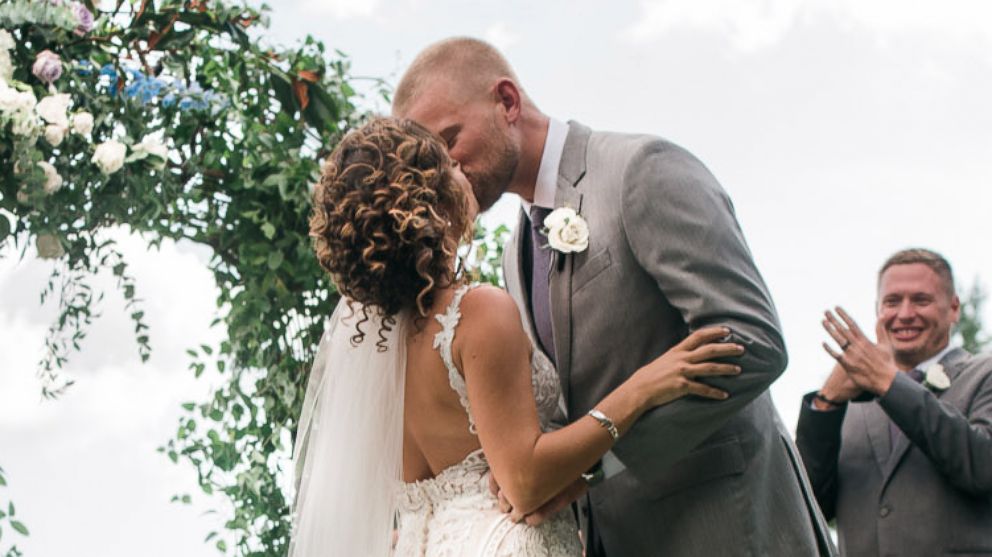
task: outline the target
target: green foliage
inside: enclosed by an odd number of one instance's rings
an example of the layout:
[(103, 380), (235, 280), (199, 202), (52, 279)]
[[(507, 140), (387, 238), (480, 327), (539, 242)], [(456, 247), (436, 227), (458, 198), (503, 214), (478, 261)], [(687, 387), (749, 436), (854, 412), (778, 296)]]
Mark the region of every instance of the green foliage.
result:
[[(348, 59), (309, 37), (292, 49), (269, 48), (258, 37), (267, 22), (263, 11), (214, 0), (118, 0), (103, 4), (94, 30), (80, 36), (62, 8), (39, 2), (4, 3), (0, 23), (14, 37), (12, 87), (41, 99), (53, 93), (30, 72), (36, 53), (49, 49), (61, 58), (64, 72), (51, 86), (71, 99), (70, 120), (83, 111), (94, 116), (92, 133), (70, 133), (56, 145), (46, 139), (48, 120), (31, 113), (0, 119), (0, 247), (11, 242), (25, 255), (33, 243), (42, 257), (56, 259), (56, 269), (41, 298), (57, 297), (60, 311), (46, 343), (46, 355), (40, 366), (45, 396), (57, 396), (72, 383), (57, 374), (71, 351), (78, 349), (102, 296), (88, 282), (103, 269), (111, 270), (127, 303), (140, 356), (146, 360), (152, 343), (137, 290), (122, 256), (104, 232), (120, 225), (145, 236), (153, 247), (164, 239), (202, 243), (214, 251), (209, 266), (219, 290), (216, 325), (226, 328), (226, 339), (217, 346), (191, 348), (191, 370), (198, 376), (210, 368), (225, 379), (207, 401), (186, 404), (175, 434), (160, 450), (172, 460), (194, 466), (203, 494), (218, 494), (230, 502), (225, 533), (212, 533), (207, 539), (221, 551), (233, 550), (240, 555), (282, 555), (290, 532), (287, 496), (281, 488), (310, 361), (337, 294), (313, 257), (307, 232), (311, 184), (318, 178), (320, 160), (346, 130), (361, 120), (348, 79)], [(126, 157), (119, 169), (96, 163), (98, 145), (113, 141), (125, 145)], [(59, 189), (48, 188), (40, 160), (51, 164), (64, 182)], [(182, 495), (176, 502), (189, 503), (192, 496)]]
[(508, 227), (504, 225), (500, 225), (489, 231), (481, 223), (477, 221), (472, 245), (466, 257), (465, 271), (466, 275), (472, 282), (487, 283), (504, 288), (505, 284), (502, 268), (502, 259), (504, 251), (504, 246), (511, 233)]
[(980, 281), (976, 278), (961, 301), (960, 319), (954, 330), (954, 335), (960, 342), (963, 348), (972, 353), (978, 353), (992, 345), (992, 338), (983, 332), (982, 312), (987, 295)]
[[(29, 532), (26, 526), (16, 518), (16, 509), (13, 502), (9, 501), (4, 502), (4, 498), (0, 497), (0, 552), (4, 543), (4, 522), (11, 529), (22, 536), (28, 536)], [(1, 553), (5, 557), (18, 557), (22, 555), (16, 544), (9, 547), (6, 552)], [(7, 487), (6, 476), (4, 470), (0, 467), (0, 487)]]
[[(126, 303), (140, 357), (147, 360), (154, 339), (144, 317), (139, 289), (107, 231), (122, 226), (145, 237), (153, 248), (165, 239), (208, 245), (213, 254), (208, 264), (219, 291), (215, 324), (227, 333), (216, 346), (191, 340), (189, 368), (194, 375), (223, 379), (206, 400), (185, 402), (174, 436), (158, 450), (173, 462), (194, 467), (202, 497), (227, 502), (218, 512), (226, 518), (225, 531), (208, 533), (204, 539), (220, 551), (246, 556), (285, 555), (289, 538), (290, 453), (308, 373), (326, 319), (338, 298), (331, 283), (314, 258), (308, 234), (311, 184), (319, 178), (319, 162), (346, 131), (362, 120), (346, 57), (308, 36), (292, 49), (269, 47), (260, 38), (267, 23), (264, 11), (217, 0), (114, 0), (101, 4), (94, 30), (81, 32), (67, 5), (15, 0), (0, 4), (0, 26), (10, 32), (16, 45), (8, 53), (13, 72), (7, 88), (42, 100), (57, 93), (68, 95), (67, 123), (72, 125), (62, 141), (51, 141), (48, 133), (54, 124), (34, 108), (16, 113), (0, 111), (0, 248), (12, 243), (24, 258), (31, 247), (57, 264), (40, 300), (58, 299), (59, 314), (51, 328), (39, 368), (44, 396), (57, 397), (73, 383), (59, 372), (98, 314), (103, 293), (94, 291), (89, 281), (102, 270), (110, 270)], [(469, 277), (501, 285), (500, 258), (508, 230), (502, 226), (491, 233), (479, 232), (466, 258)], [(49, 88), (30, 72), (36, 55), (49, 49), (60, 57), (64, 72)], [(99, 150), (117, 141), (125, 152), (115, 160)], [(76, 130), (77, 116), (92, 114), (93, 130)], [(190, 505), (195, 495), (186, 493), (172, 497), (175, 504)], [(56, 188), (43, 163), (49, 163), (62, 182)], [(26, 533), (21, 523), (9, 528)]]

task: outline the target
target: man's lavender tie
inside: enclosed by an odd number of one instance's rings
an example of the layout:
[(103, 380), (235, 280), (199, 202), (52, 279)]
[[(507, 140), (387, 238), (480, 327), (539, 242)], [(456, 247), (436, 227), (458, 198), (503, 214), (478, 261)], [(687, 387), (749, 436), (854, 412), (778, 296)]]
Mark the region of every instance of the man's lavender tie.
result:
[(531, 205), (530, 214), (531, 227), (532, 267), (530, 293), (530, 309), (540, 345), (551, 360), (555, 362), (555, 351), (551, 320), (549, 285), (549, 272), (551, 263), (552, 253), (547, 237), (542, 230), (544, 219), (550, 214), (551, 209)]

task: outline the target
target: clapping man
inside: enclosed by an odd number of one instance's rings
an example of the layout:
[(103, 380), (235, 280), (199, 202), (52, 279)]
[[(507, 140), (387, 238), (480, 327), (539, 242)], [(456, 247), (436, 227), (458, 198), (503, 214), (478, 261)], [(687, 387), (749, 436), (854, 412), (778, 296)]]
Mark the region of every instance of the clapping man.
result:
[(850, 316), (840, 308), (825, 314), (823, 326), (838, 349), (824, 342), (825, 349), (838, 362), (822, 388), (804, 397), (797, 433), (797, 443), (820, 506), (828, 519), (836, 518), (842, 556), (889, 556), (992, 555), (992, 356), (973, 356), (950, 344), (952, 328), (959, 318), (960, 302), (954, 291), (952, 269), (943, 256), (923, 248), (899, 251), (887, 260), (879, 272), (876, 332), (878, 343), (870, 341)]

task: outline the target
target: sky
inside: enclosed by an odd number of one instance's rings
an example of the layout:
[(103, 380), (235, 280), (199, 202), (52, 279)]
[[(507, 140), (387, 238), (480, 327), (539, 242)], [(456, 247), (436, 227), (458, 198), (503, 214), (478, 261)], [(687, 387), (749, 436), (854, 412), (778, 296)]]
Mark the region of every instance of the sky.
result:
[[(881, 0), (652, 0), (604, 3), (591, 1), (273, 0), (271, 43), (293, 44), (309, 33), (351, 56), (353, 75), (383, 77), (393, 83), (421, 48), (448, 35), (468, 35), (487, 39), (503, 50), (530, 96), (549, 115), (604, 130), (656, 134), (686, 147), (706, 164), (729, 193), (754, 256), (777, 304), (789, 350), (790, 366), (771, 391), (785, 423), (794, 428), (801, 394), (820, 387), (832, 364), (819, 345), (826, 337), (818, 322), (823, 310), (839, 303), (871, 329), (876, 268), (892, 252), (910, 246), (927, 246), (948, 256), (962, 285), (978, 278), (992, 286), (992, 262), (987, 245), (992, 232), (992, 27), (992, 5), (982, 0), (909, 1)], [(33, 535), (17, 543), (27, 556), (216, 555), (202, 540), (217, 523), (211, 503), (196, 495), (193, 473), (154, 452), (174, 430), (182, 402), (202, 399), (219, 376), (192, 379), (184, 349), (222, 334), (208, 325), (215, 316), (215, 291), (204, 265), (210, 254), (195, 246), (165, 244), (161, 251), (148, 251), (144, 239), (117, 234), (131, 263), (152, 329), (152, 359), (141, 365), (122, 302), (109, 276), (97, 281), (108, 290), (101, 317), (66, 371), (77, 383), (61, 401), (40, 403), (35, 369), (55, 308), (37, 302), (52, 265), (7, 250), (0, 255), (0, 459), (10, 484), (0, 497), (11, 496)], [(488, 222), (512, 222), (517, 201), (508, 196), (495, 207)], [(195, 493), (191, 507), (168, 502), (173, 493)]]

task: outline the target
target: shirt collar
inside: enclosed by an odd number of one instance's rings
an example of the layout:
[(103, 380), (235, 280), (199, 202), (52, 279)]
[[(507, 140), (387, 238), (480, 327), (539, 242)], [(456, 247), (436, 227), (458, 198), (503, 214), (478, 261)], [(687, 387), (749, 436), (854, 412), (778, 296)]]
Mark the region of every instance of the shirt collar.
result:
[(939, 362), (950, 352), (955, 348), (950, 342), (946, 347), (937, 354), (917, 365), (916, 368), (924, 372), (931, 366)]
[[(553, 118), (549, 118), (549, 125), (535, 186), (533, 205), (552, 210), (554, 204), (559, 168), (565, 145), (568, 132), (568, 124)], [(521, 200), (525, 212), (529, 215), (532, 203)]]

